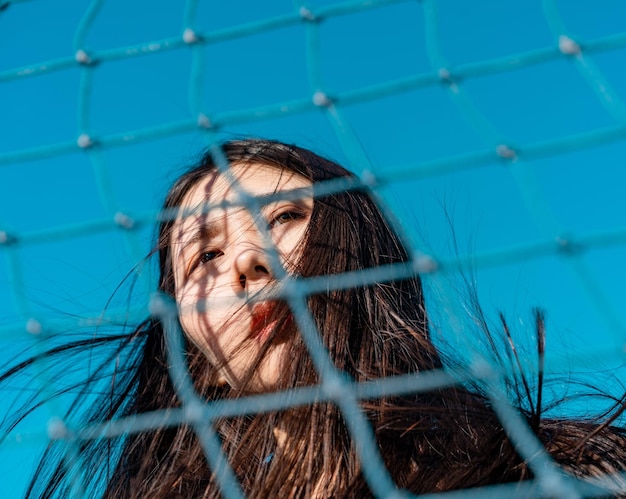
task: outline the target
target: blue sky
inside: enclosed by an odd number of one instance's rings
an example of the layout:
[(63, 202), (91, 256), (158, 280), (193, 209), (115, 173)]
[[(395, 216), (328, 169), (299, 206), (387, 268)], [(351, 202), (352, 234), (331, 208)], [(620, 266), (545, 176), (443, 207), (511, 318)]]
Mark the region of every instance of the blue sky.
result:
[[(555, 371), (613, 368), (623, 362), (625, 338), (624, 197), (626, 143), (610, 131), (626, 124), (626, 45), (623, 34), (626, 6), (619, 0), (542, 2), (484, 0), (398, 1), (335, 16), (331, 7), (356, 2), (307, 1), (312, 13), (332, 13), (316, 25), (316, 39), (308, 38), (306, 22), (290, 22), (281, 27), (195, 46), (158, 50), (190, 27), (207, 37), (265, 19), (290, 17), (301, 4), (287, 0), (200, 2), (188, 18), (182, 2), (110, 0), (96, 3), (101, 6), (78, 45), (101, 62), (93, 67), (90, 92), (82, 93), (83, 68), (70, 62), (77, 48), (76, 32), (90, 4), (76, 0), (55, 2), (15, 1), (0, 13), (0, 229), (25, 242), (0, 249), (0, 338), (4, 363), (27, 345), (44, 341), (26, 332), (24, 325), (32, 317), (47, 331), (80, 317), (97, 316), (117, 285), (149, 250), (153, 231), (148, 222), (131, 231), (116, 227), (71, 235), (69, 229), (110, 223), (117, 211), (137, 219), (156, 210), (169, 184), (207, 143), (206, 131), (192, 127), (200, 111), (221, 125), (215, 132), (220, 137), (260, 136), (298, 143), (341, 162), (358, 173), (368, 170), (383, 180), (378, 191), (417, 249), (447, 263), (455, 260), (451, 239), (455, 235), (461, 256), (477, 256), (474, 275), (481, 302), (490, 319), (501, 309), (521, 335), (532, 331), (530, 308), (541, 305), (548, 313), (549, 356)], [(14, 482), (5, 494), (18, 496), (38, 445), (24, 441), (41, 432), (58, 407), (52, 405), (24, 425), (22, 442), (5, 442), (0, 448), (0, 470)], [(466, 326), (451, 326), (449, 319), (464, 312), (448, 308), (458, 294), (459, 278), (453, 267), (426, 279), (436, 333), (446, 336), (472, 334)], [(496, 264), (495, 254), (511, 255), (510, 248), (549, 247), (558, 237), (585, 242), (572, 258), (553, 250), (523, 253), (508, 264)], [(41, 154), (39, 159), (27, 160), (28, 151), (75, 142), (82, 132), (107, 145), (90, 154), (68, 145), (64, 154)], [(316, 89), (335, 99), (346, 133), (339, 136), (326, 110), (309, 105)], [(173, 123), (186, 131), (135, 142), (131, 136)], [(267, 106), (291, 109), (297, 102), (304, 110), (251, 119), (250, 111)], [(557, 52), (561, 34), (583, 47), (579, 60)], [(380, 86), (422, 75), (425, 82), (384, 94)], [(16, 68), (35, 68), (57, 60), (64, 68), (20, 77)], [(500, 143), (519, 151), (518, 161), (499, 161), (493, 152)], [(120, 48), (139, 45), (146, 55), (119, 58)], [(442, 66), (453, 75), (452, 84), (433, 82)], [(350, 101), (357, 91), (370, 89), (380, 97)], [(471, 162), (460, 159), (483, 153), (494, 158)], [(597, 138), (592, 148), (580, 145), (592, 136)], [(143, 273), (150, 287), (153, 277), (148, 267)], [(126, 135), (128, 145), (115, 145)]]

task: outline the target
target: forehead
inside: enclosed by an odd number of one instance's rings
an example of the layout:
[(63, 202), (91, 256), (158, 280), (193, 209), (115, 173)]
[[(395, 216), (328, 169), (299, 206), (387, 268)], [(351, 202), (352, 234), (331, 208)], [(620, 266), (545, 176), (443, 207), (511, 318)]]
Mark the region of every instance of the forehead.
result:
[[(255, 196), (269, 195), (276, 192), (308, 187), (312, 185), (311, 181), (296, 173), (283, 168), (256, 163), (247, 163), (245, 164), (235, 164), (231, 165), (230, 171), (239, 186), (249, 194)], [(219, 173), (215, 172), (202, 178), (193, 185), (183, 198), (180, 206), (183, 212), (187, 209), (193, 209), (206, 203), (218, 204), (224, 201), (234, 201), (238, 199), (237, 192), (227, 177)]]
[[(275, 192), (308, 187), (312, 185), (308, 179), (294, 172), (278, 167), (255, 163), (235, 164), (231, 165), (230, 171), (241, 188), (251, 195), (259, 196), (271, 194)], [(224, 201), (232, 201), (238, 199), (236, 190), (226, 176), (216, 172), (200, 179), (183, 198), (181, 205), (184, 208), (193, 206), (198, 203), (207, 202), (214, 204)]]

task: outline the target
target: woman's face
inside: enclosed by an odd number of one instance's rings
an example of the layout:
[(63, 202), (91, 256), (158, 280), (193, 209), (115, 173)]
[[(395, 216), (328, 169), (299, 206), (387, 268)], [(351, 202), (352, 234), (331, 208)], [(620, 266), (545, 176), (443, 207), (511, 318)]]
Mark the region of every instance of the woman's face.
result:
[[(289, 358), (289, 344), (296, 331), (290, 314), (277, 321), (276, 314), (286, 305), (273, 301), (258, 301), (262, 295), (276, 285), (275, 276), (276, 269), (272, 267), (269, 248), (273, 246), (277, 251), (280, 263), (289, 270), (300, 257), (299, 249), (314, 207), (310, 189), (297, 200), (278, 200), (262, 206), (258, 213), (251, 214), (244, 206), (223, 206), (207, 211), (204, 207), (225, 201), (234, 203), (239, 197), (224, 175), (214, 173), (200, 180), (185, 196), (181, 205), (181, 214), (175, 223), (171, 240), (177, 303), (181, 325), (186, 334), (201, 350), (218, 370), (222, 380), (234, 387), (240, 387), (257, 360), (264, 343), (271, 341), (270, 348), (250, 379), (249, 389), (256, 391), (268, 390), (276, 386)], [(260, 196), (301, 188), (311, 188), (311, 182), (298, 174), (280, 168), (257, 164), (234, 164), (231, 169), (241, 188), (251, 195)]]

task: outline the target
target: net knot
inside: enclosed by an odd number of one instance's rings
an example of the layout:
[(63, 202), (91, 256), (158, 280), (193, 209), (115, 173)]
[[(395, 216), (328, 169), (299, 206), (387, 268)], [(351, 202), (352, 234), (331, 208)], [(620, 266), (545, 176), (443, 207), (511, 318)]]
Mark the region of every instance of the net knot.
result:
[(501, 144), (496, 147), (496, 154), (501, 158), (507, 160), (513, 160), (517, 159), (517, 152), (511, 147), (505, 144)]
[(77, 145), (82, 149), (86, 149), (92, 147), (95, 143), (88, 134), (84, 133), (78, 136), (77, 141)]
[(375, 175), (372, 171), (368, 170), (365, 170), (361, 173), (360, 178), (362, 184), (368, 187), (373, 188), (377, 186), (378, 182), (378, 181)]
[(214, 125), (211, 120), (206, 114), (202, 113), (201, 112), (198, 116), (197, 120), (197, 124), (200, 128), (209, 129), (213, 128), (215, 126)]
[(351, 397), (353, 393), (349, 386), (338, 376), (333, 376), (323, 383), (323, 392), (332, 400), (338, 401), (339, 400), (344, 400)]
[(303, 20), (310, 22), (314, 22), (318, 20), (318, 19), (314, 13), (308, 8), (304, 6), (301, 6), (299, 10), (299, 14)]
[(149, 303), (149, 312), (152, 317), (156, 317), (160, 319), (173, 316), (176, 314), (176, 310), (171, 304), (168, 300), (166, 296), (160, 293), (155, 293), (151, 295)]
[(552, 472), (538, 478), (540, 489), (544, 492), (547, 497), (557, 497), (576, 499), (582, 499), (581, 495), (575, 493), (570, 484), (565, 481), (563, 476), (557, 473)]
[(206, 422), (205, 413), (205, 409), (202, 403), (198, 401), (194, 400), (187, 403), (183, 406), (183, 412), (186, 423), (199, 423)]
[(321, 91), (316, 91), (313, 95), (312, 99), (315, 106), (320, 107), (330, 107), (332, 104), (332, 99), (325, 93)]
[(470, 366), (470, 371), (476, 378), (481, 379), (492, 379), (496, 377), (496, 373), (490, 364), (485, 359), (481, 357), (477, 357), (471, 362)]
[(413, 270), (418, 274), (428, 274), (436, 272), (439, 268), (438, 262), (430, 256), (426, 255), (420, 255), (413, 259)]
[(0, 230), (0, 245), (9, 245), (14, 243), (17, 242), (17, 238), (3, 230)]
[(579, 44), (571, 38), (565, 35), (560, 35), (558, 42), (559, 50), (565, 55), (575, 56), (581, 54), (581, 48)]
[(186, 28), (183, 33), (182, 37), (184, 42), (187, 44), (194, 44), (199, 42), (200, 41), (200, 37), (199, 36), (194, 30), (190, 28)]
[(578, 253), (582, 251), (582, 246), (574, 241), (569, 237), (565, 235), (561, 235), (556, 237), (557, 248), (558, 252), (567, 255), (573, 255)]
[(47, 424), (47, 433), (50, 440), (64, 440), (68, 439), (72, 435), (65, 423), (61, 418), (56, 417), (52, 417)]
[(442, 83), (446, 85), (451, 85), (455, 83), (453, 76), (451, 72), (448, 68), (440, 68), (438, 71), (438, 76), (441, 82)]
[(75, 59), (79, 64), (84, 65), (90, 65), (94, 63), (94, 61), (88, 54), (85, 50), (81, 49), (80, 49), (76, 51), (75, 55)]
[(114, 220), (115, 224), (122, 228), (129, 230), (135, 228), (135, 221), (133, 218), (122, 212), (117, 212), (114, 216)]
[(43, 329), (42, 323), (33, 318), (29, 318), (26, 322), (25, 328), (28, 333), (34, 335), (38, 335), (42, 333)]

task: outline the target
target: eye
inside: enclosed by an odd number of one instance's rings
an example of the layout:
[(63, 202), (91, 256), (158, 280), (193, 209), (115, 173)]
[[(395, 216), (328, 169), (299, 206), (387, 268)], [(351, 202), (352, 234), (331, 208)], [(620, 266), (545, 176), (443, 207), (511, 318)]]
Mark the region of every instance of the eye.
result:
[(223, 254), (223, 252), (219, 250), (210, 250), (206, 251), (203, 251), (196, 257), (191, 260), (187, 270), (187, 275), (190, 276), (195, 270), (213, 260)]
[(199, 264), (205, 264), (214, 259), (220, 256), (224, 253), (218, 250), (210, 250), (212, 251), (207, 251), (202, 253), (200, 256), (199, 261), (198, 259)]
[(303, 219), (305, 215), (301, 211), (293, 210), (288, 210), (279, 213), (273, 218), (269, 221), (268, 225), (268, 229), (272, 228), (276, 225), (281, 225), (287, 223), (291, 221)]

